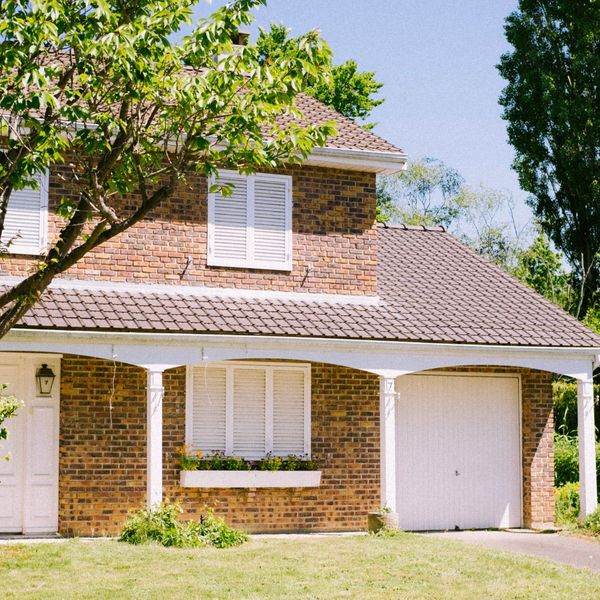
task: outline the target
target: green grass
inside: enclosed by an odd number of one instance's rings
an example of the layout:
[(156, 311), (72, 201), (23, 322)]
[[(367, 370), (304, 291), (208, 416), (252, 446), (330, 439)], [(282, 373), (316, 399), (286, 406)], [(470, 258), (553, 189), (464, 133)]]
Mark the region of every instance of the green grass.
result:
[(456, 542), (408, 534), (399, 534), (393, 537), (356, 536), (291, 539), (255, 539), (240, 547), (226, 550), (210, 548), (184, 550), (152, 546), (132, 546), (114, 541), (85, 542), (76, 540), (55, 544), (0, 546), (0, 597), (5, 598), (113, 599), (148, 598), (167, 600), (198, 598), (265, 599), (327, 599), (460, 598), (600, 598), (600, 575), (540, 560), (496, 552)]

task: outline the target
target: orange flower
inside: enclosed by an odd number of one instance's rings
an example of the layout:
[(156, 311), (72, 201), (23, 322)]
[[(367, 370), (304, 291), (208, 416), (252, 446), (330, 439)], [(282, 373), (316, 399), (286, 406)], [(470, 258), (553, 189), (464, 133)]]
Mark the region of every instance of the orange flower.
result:
[(204, 454), (200, 451), (197, 451), (196, 453), (196, 457), (199, 459), (201, 459), (203, 455)]

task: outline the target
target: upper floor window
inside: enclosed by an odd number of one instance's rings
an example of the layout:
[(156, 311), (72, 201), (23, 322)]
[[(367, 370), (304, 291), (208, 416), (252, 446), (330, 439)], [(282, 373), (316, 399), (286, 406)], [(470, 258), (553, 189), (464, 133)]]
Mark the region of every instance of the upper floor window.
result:
[(310, 365), (242, 362), (228, 362), (188, 368), (187, 395), (186, 442), (195, 450), (211, 453), (217, 451), (250, 459), (258, 459), (270, 454), (279, 456), (298, 455), (310, 455)]
[(219, 193), (209, 193), (208, 202), (208, 243), (207, 264), (213, 266), (220, 266), (290, 271), (292, 267), (292, 180), (289, 176), (262, 174), (247, 176), (231, 171), (222, 171), (213, 183), (233, 185), (233, 194), (227, 197)]
[(47, 246), (48, 236), (48, 172), (38, 176), (39, 185), (37, 190), (31, 187), (13, 191), (9, 199), (1, 241), (3, 247), (7, 248), (9, 253), (14, 254), (40, 255)]

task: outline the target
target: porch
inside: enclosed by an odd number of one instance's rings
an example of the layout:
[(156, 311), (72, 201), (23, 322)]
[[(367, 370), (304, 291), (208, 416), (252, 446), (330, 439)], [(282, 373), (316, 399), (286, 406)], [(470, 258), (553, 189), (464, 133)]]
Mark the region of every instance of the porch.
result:
[[(579, 381), (580, 464), (582, 517), (596, 508), (593, 404), (591, 381), (595, 356), (587, 349), (528, 348), (415, 343), (326, 340), (248, 336), (13, 331), (2, 343), (3, 356), (28, 356), (30, 380), (38, 363), (53, 356), (60, 375), (60, 480), (57, 472), (58, 520), (60, 532), (93, 534), (116, 533), (126, 512), (144, 502), (151, 506), (166, 497), (180, 502), (190, 516), (210, 506), (232, 523), (252, 531), (353, 530), (365, 528), (367, 511), (399, 506), (398, 421), (398, 391), (403, 391), (403, 376), (428, 370), (466, 378), (468, 373), (503, 379), (519, 378), (519, 434), (520, 490), (519, 525), (545, 527), (552, 521), (552, 424), (549, 391), (550, 371), (572, 376)], [(179, 483), (178, 449), (186, 440), (186, 367), (238, 360), (299, 361), (311, 364), (312, 409), (311, 438), (313, 455), (323, 466), (322, 484), (318, 488), (256, 489), (183, 489)]]

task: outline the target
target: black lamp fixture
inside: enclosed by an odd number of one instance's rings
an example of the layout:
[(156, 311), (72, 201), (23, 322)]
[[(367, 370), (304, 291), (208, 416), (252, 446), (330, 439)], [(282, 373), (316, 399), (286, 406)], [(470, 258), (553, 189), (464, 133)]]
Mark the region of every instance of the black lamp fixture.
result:
[(37, 386), (39, 395), (47, 396), (51, 394), (53, 384), (56, 376), (52, 370), (48, 365), (44, 363), (41, 367), (37, 369), (36, 374)]

